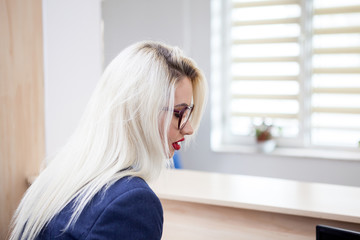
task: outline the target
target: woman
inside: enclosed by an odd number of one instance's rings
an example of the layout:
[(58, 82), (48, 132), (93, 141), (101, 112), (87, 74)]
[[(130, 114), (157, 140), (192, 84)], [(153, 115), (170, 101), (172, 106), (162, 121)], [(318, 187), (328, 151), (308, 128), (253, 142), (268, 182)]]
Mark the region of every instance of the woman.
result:
[(205, 107), (206, 83), (202, 73), (189, 58), (184, 57), (179, 49), (155, 42), (141, 42), (128, 47), (117, 56), (106, 69), (92, 96), (76, 131), (69, 141), (42, 172), (26, 193), (14, 216), (12, 233), (10, 239), (160, 239), (162, 234), (163, 214), (160, 201), (146, 183), (152, 179), (156, 178), (177, 149), (181, 148), (180, 142), (187, 140), (197, 130)]

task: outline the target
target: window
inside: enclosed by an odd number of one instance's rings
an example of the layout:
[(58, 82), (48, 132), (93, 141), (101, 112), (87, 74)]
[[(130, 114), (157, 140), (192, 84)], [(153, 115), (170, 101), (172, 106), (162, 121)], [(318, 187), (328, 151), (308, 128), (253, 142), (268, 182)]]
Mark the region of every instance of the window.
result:
[(327, 147), (358, 151), (360, 136), (360, 0), (232, 0), (222, 1), (212, 0), (212, 79), (212, 104), (217, 106), (213, 112), (213, 135), (223, 143), (250, 145), (254, 143), (253, 128), (264, 121), (279, 128), (278, 147), (303, 147), (308, 148)]

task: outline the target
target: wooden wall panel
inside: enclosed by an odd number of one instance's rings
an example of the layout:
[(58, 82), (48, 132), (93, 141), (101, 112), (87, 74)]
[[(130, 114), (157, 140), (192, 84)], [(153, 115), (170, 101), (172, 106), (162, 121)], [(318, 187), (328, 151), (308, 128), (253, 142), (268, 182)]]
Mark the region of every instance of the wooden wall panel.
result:
[(45, 152), (44, 133), (44, 107), (43, 60), (42, 21), (42, 0), (25, 1), (17, 0), (0, 0), (0, 124), (0, 239), (5, 239), (8, 232), (8, 226), (14, 211), (27, 187), (26, 177), (37, 173)]

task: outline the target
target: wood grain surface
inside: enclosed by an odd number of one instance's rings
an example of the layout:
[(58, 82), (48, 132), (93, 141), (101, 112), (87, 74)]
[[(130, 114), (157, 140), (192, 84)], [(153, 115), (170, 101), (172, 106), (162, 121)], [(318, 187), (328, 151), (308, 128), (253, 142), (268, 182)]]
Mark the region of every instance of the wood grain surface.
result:
[(44, 155), (45, 148), (44, 137), (44, 97), (43, 64), (42, 17), (42, 0), (25, 1), (17, 0), (0, 0), (0, 124), (0, 239), (5, 239), (8, 232), (11, 217), (27, 187), (26, 177), (38, 174), (39, 167)]

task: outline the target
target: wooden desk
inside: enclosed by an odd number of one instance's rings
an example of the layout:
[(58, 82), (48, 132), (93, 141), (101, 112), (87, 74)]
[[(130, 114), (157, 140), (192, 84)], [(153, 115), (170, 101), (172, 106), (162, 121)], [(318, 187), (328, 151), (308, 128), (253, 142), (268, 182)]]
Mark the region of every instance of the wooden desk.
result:
[(299, 240), (315, 239), (315, 227), (318, 223), (360, 231), (360, 188), (327, 184), (309, 183), (269, 178), (200, 172), (185, 170), (166, 170), (154, 184), (150, 185), (161, 200), (164, 208), (164, 230), (163, 239), (173, 240), (184, 239), (188, 240), (195, 239), (273, 239), (280, 240), (284, 239)]

